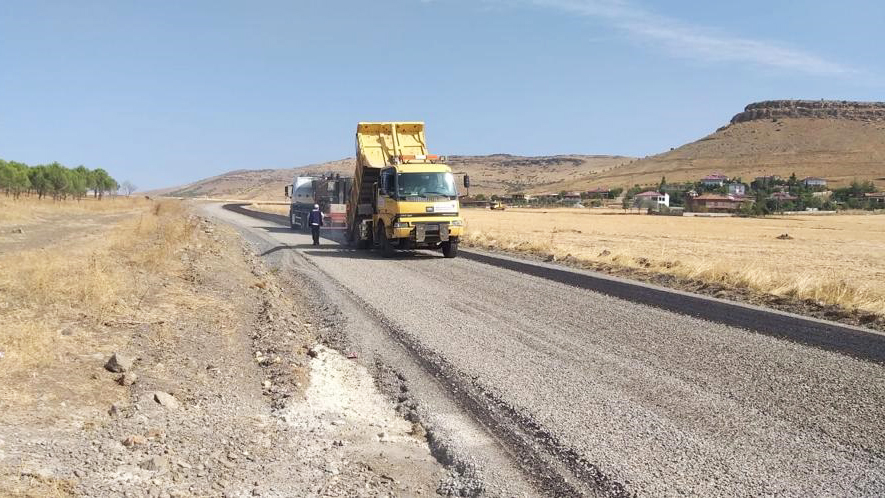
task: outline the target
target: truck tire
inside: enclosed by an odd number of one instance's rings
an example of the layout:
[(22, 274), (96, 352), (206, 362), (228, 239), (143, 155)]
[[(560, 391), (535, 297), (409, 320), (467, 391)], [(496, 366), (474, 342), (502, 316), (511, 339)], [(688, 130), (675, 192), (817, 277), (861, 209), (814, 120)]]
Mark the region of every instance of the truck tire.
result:
[(309, 230), (308, 215), (304, 214), (306, 215), (302, 215), (301, 220), (301, 225), (300, 227), (302, 232), (308, 232)]
[(360, 225), (356, 224), (349, 230), (349, 242), (359, 250), (366, 250), (370, 248), (371, 241), (365, 240), (360, 239), (359, 226)]
[(448, 241), (442, 242), (441, 246), (443, 254), (445, 258), (454, 258), (457, 256), (458, 248), (458, 240), (450, 240)]
[(381, 253), (383, 258), (390, 258), (394, 256), (396, 252), (395, 249), (386, 235), (386, 230), (383, 224), (379, 226), (377, 235), (378, 247)]
[(292, 230), (296, 230), (295, 215), (295, 214), (291, 209), (289, 213), (289, 217), (290, 229)]

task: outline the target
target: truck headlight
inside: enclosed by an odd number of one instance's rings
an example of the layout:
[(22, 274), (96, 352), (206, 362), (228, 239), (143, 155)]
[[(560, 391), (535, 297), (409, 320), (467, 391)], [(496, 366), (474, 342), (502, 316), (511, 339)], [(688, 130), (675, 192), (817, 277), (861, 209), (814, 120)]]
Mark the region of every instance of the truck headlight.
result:
[(393, 228), (397, 229), (398, 228), (409, 228), (411, 223), (407, 222), (394, 222), (393, 224)]
[(454, 220), (450, 222), (451, 227), (452, 226), (463, 226), (463, 221), (459, 220)]

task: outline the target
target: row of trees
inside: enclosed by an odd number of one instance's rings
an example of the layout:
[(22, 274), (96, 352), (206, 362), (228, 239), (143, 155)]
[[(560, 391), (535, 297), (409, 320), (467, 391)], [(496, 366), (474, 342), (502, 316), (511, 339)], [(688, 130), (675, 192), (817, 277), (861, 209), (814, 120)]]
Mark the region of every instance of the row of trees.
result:
[[(56, 162), (46, 165), (31, 166), (15, 161), (7, 161), (0, 159), (0, 189), (8, 196), (18, 198), (23, 194), (36, 195), (40, 198), (51, 197), (56, 200), (63, 200), (68, 198), (81, 199), (90, 193), (97, 198), (101, 198), (106, 194), (115, 192), (121, 188), (120, 184), (103, 169), (99, 168), (91, 170), (81, 165), (75, 168), (68, 168)], [(125, 181), (123, 187), (128, 194), (135, 190), (133, 185)]]

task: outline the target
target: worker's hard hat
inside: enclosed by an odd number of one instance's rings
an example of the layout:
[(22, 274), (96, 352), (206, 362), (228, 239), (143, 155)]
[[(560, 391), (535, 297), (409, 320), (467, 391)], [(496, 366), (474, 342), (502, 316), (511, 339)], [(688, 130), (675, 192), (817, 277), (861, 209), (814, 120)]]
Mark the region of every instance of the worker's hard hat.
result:
[(318, 204), (314, 204), (314, 209), (319, 209), (319, 205)]

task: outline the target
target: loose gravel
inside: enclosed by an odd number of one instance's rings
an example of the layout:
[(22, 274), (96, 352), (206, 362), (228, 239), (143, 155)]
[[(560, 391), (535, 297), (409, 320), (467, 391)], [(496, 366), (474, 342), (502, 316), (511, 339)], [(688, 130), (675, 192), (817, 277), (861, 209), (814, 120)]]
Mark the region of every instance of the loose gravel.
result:
[[(296, 255), (315, 267), (318, 275), (345, 289), (369, 314), (382, 317), (394, 348), (408, 345), (411, 355), (420, 354), (452, 379), (451, 392), (466, 390), (486, 397), (492, 418), (516, 432), (531, 429), (539, 452), (548, 451), (567, 468), (550, 470), (584, 479), (589, 475), (601, 476), (606, 494), (683, 495), (882, 496), (885, 492), (885, 434), (880, 427), (885, 414), (885, 370), (881, 365), (634, 303), (461, 259), (447, 260), (425, 251), (388, 260), (328, 243), (320, 248), (299, 248)], [(269, 223), (220, 212), (216, 213), (280, 245), (298, 246), (305, 237), (276, 229), (262, 231)]]

